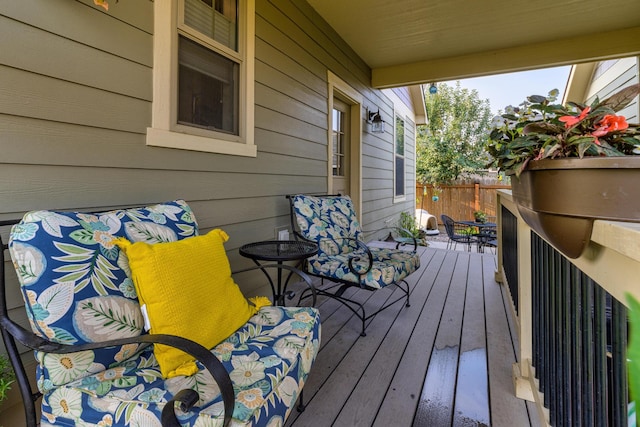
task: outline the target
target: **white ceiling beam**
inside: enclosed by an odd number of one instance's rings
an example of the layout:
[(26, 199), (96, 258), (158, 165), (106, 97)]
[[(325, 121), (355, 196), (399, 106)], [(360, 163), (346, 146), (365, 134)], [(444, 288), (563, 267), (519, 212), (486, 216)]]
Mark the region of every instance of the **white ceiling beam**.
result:
[(550, 67), (636, 55), (640, 54), (640, 26), (601, 33), (591, 33), (575, 37), (523, 46), (489, 51), (455, 57), (436, 59), (401, 65), (377, 68), (372, 69), (372, 87), (377, 88), (387, 88), (461, 79), (473, 77)]

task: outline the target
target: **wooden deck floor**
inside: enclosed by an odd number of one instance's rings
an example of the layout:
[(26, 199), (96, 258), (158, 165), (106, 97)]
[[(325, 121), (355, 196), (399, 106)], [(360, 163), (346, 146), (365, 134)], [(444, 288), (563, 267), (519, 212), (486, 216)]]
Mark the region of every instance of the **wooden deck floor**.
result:
[[(293, 412), (286, 425), (291, 427), (356, 426), (404, 427), (409, 426), (538, 426), (537, 415), (530, 405), (514, 396), (510, 369), (515, 361), (514, 340), (510, 332), (511, 321), (502, 287), (495, 282), (496, 256), (492, 255), (421, 248), (421, 269), (408, 278), (412, 289), (410, 308), (399, 302), (371, 319), (365, 337), (359, 337), (360, 323), (349, 310), (332, 300), (319, 299), (318, 305), (322, 320), (322, 346), (304, 389), (307, 408), (303, 413)], [(368, 309), (382, 304), (389, 298), (393, 298), (397, 290), (384, 289), (376, 292), (352, 290), (352, 297), (365, 302)]]

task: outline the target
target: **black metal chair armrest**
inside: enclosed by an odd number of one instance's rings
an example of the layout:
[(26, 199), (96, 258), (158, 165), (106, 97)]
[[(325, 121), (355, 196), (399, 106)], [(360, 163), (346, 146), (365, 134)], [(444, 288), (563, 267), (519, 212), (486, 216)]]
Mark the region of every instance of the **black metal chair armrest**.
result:
[[(295, 267), (289, 265), (283, 264), (263, 264), (265, 265), (256, 266), (232, 272), (232, 275), (243, 273), (256, 270), (278, 269), (282, 269), (286, 270), (290, 272), (289, 278), (286, 280), (288, 285), (289, 280), (292, 275), (297, 275), (304, 281), (306, 285), (312, 293), (312, 306), (316, 306), (316, 289), (311, 280), (309, 276), (303, 271)], [(286, 285), (284, 291), (286, 294)]]
[(405, 239), (409, 241), (412, 241), (413, 245), (413, 251), (416, 251), (418, 246), (418, 242), (417, 240), (411, 231), (405, 228), (401, 227), (395, 227), (396, 230), (398, 230), (400, 235), (405, 235), (410, 237), (401, 237), (401, 240), (400, 238), (395, 240), (399, 243), (396, 245), (396, 249), (397, 248), (401, 245), (407, 244), (402, 239)]
[[(364, 272), (360, 272), (355, 269), (353, 263), (360, 260), (362, 257), (355, 255), (349, 257), (349, 267), (352, 272), (357, 275), (365, 274), (369, 272), (373, 266), (373, 257), (371, 252), (368, 246), (363, 242), (357, 239), (349, 237), (340, 238), (344, 240), (349, 240), (355, 242), (359, 249), (361, 249), (367, 253), (368, 263), (367, 267)], [(320, 243), (302, 236), (299, 232), (294, 230), (294, 235), (298, 240), (307, 241), (313, 243)], [(321, 239), (324, 240), (331, 240), (335, 241), (337, 239)]]
[[(369, 247), (363, 242), (355, 238), (349, 237), (342, 237), (341, 240), (345, 240), (347, 241), (354, 242), (358, 249), (359, 249), (366, 253), (368, 262), (364, 271), (360, 271), (356, 268), (354, 263), (363, 259), (358, 253), (348, 255), (349, 258), (348, 263), (349, 268), (354, 275), (360, 276), (368, 273), (372, 269), (373, 265), (373, 256)], [(335, 241), (338, 239), (322, 239), (325, 240), (330, 240)]]
[[(217, 357), (202, 345), (188, 339), (172, 335), (158, 334), (145, 334), (140, 336), (79, 345), (66, 345), (49, 341), (38, 336), (19, 325), (7, 317), (1, 317), (0, 326), (18, 342), (34, 350), (52, 353), (63, 354), (135, 343), (163, 344), (179, 349), (193, 356), (204, 365), (206, 369), (210, 372), (220, 389), (224, 405), (224, 426), (228, 425), (231, 420), (235, 403), (235, 395), (232, 383), (228, 373)], [(192, 390), (183, 390), (174, 396), (165, 406), (162, 413), (162, 425), (166, 427), (177, 427), (181, 425), (178, 421), (174, 409), (174, 403), (178, 402), (182, 411), (189, 411), (198, 400), (198, 394)]]

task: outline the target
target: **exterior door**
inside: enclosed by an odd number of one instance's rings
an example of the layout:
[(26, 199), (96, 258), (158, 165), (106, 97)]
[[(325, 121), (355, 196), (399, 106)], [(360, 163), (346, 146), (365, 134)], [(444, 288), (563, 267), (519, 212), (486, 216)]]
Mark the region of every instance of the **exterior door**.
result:
[(335, 97), (333, 100), (332, 123), (332, 192), (335, 194), (350, 195), (350, 143), (351, 145), (350, 136), (350, 106)]

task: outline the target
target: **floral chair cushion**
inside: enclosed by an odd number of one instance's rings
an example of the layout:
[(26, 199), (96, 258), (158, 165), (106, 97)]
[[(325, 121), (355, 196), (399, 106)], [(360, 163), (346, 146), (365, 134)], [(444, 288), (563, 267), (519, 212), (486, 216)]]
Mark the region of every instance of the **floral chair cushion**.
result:
[[(317, 310), (313, 308), (264, 307), (238, 331), (211, 350), (223, 363), (230, 375), (236, 395), (232, 426), (282, 426), (294, 405), (304, 384), (319, 348), (320, 336), (320, 322)], [(223, 404), (219, 389), (208, 372), (198, 363), (199, 372), (192, 376), (181, 376), (163, 380), (150, 346), (136, 356), (112, 367), (75, 380), (63, 386), (47, 390), (43, 397), (42, 426), (54, 425), (103, 426), (115, 425), (159, 427), (162, 408), (178, 391), (188, 388), (198, 391), (201, 400), (196, 405), (199, 410), (177, 415), (183, 427), (223, 426)], [(67, 355), (73, 365), (82, 365), (83, 361), (80, 353)]]
[(351, 199), (347, 196), (331, 196), (319, 197), (303, 195), (294, 195), (293, 200), (293, 205), (299, 230), (305, 238), (316, 242), (319, 246), (319, 254), (334, 255), (351, 252), (358, 247), (350, 239), (360, 240), (362, 232)]
[(353, 263), (356, 271), (365, 271), (369, 263), (367, 255), (363, 250), (353, 252), (349, 255), (345, 254), (334, 255), (320, 254), (308, 259), (307, 266), (307, 271), (313, 275), (337, 279), (344, 282), (356, 283), (374, 289), (379, 289), (391, 284), (399, 283), (410, 274), (418, 269), (420, 260), (419, 256), (414, 252), (393, 249), (379, 248), (369, 248), (373, 257), (373, 264), (371, 269), (365, 274), (359, 277), (349, 269), (349, 258), (358, 255), (360, 260)]
[(365, 271), (369, 263), (367, 253), (354, 241), (362, 238), (362, 232), (351, 199), (347, 196), (327, 196), (319, 197), (304, 195), (295, 195), (292, 202), (297, 224), (303, 237), (318, 243), (319, 253), (307, 260), (307, 271), (312, 274), (344, 282), (354, 283), (373, 289), (378, 289), (401, 281), (420, 267), (420, 258), (416, 252), (393, 249), (369, 247), (373, 260), (372, 268), (364, 275), (356, 275), (349, 267), (349, 259), (355, 256), (361, 259), (353, 263), (356, 271)]
[[(120, 210), (92, 214), (73, 212), (36, 211), (27, 213), (21, 222), (12, 228), (9, 243), (9, 250), (18, 275), (28, 317), (34, 333), (55, 342), (66, 344), (80, 344), (141, 335), (143, 331), (143, 320), (134, 286), (130, 278), (124, 256), (112, 242), (115, 237), (126, 237), (130, 240), (152, 243), (173, 241), (196, 235), (198, 231), (195, 218), (189, 206), (183, 201), (179, 200), (143, 208)], [(118, 346), (110, 348), (76, 353), (72, 356), (36, 353), (39, 363), (39, 388), (44, 391), (105, 370), (135, 356), (138, 346)]]

